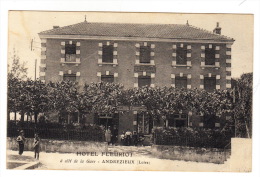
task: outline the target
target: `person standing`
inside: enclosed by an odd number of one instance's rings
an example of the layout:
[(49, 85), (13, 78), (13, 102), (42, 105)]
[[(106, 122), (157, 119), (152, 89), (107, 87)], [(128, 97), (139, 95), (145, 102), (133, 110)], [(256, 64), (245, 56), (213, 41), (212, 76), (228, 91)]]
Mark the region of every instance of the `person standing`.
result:
[(117, 142), (118, 134), (118, 130), (115, 124), (112, 131), (112, 145), (113, 145)]
[(106, 141), (108, 144), (108, 146), (111, 142), (111, 134), (110, 125), (105, 132), (105, 137)]
[(134, 146), (137, 146), (138, 144), (138, 136), (136, 131), (133, 131), (133, 133), (132, 137)]
[(120, 141), (121, 145), (125, 145), (125, 132), (123, 130), (122, 133), (120, 136)]
[(130, 146), (131, 144), (132, 133), (128, 128), (125, 134), (125, 141), (127, 146)]
[(40, 139), (37, 133), (35, 133), (34, 141), (33, 145), (35, 154), (34, 156), (36, 160), (37, 158), (39, 160), (40, 146)]
[(18, 142), (19, 148), (19, 155), (22, 155), (24, 150), (24, 146), (25, 140), (24, 132), (22, 129), (19, 133), (19, 135), (16, 140)]

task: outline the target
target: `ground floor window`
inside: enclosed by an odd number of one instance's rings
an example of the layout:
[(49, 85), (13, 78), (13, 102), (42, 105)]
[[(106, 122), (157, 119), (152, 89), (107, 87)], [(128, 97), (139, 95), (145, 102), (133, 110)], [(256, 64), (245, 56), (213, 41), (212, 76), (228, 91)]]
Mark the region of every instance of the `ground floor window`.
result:
[(175, 80), (175, 88), (180, 88), (178, 89), (183, 88), (187, 88), (187, 77), (176, 77)]
[(187, 127), (188, 121), (188, 115), (186, 114), (173, 114), (169, 116), (167, 120), (167, 126), (170, 127)]
[(215, 127), (215, 123), (218, 121), (215, 121), (219, 118), (215, 115), (204, 115), (202, 118), (204, 119), (202, 121), (204, 126), (202, 127), (209, 128), (214, 128)]
[(138, 87), (149, 86), (151, 85), (151, 77), (149, 76), (139, 76), (138, 79)]
[(138, 131), (137, 133), (143, 132), (141, 133), (145, 134), (150, 134), (152, 131), (153, 125), (153, 121), (151, 117), (147, 114), (143, 113), (138, 113), (137, 116), (137, 127)]
[(216, 88), (216, 77), (205, 77), (204, 80), (204, 89), (209, 92), (213, 92)]

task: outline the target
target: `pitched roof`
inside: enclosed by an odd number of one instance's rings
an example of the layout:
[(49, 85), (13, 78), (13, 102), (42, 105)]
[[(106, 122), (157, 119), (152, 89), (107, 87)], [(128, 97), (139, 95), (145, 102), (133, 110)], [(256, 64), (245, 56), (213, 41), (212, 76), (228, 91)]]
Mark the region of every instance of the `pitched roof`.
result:
[(50, 30), (44, 31), (39, 33), (39, 35), (76, 35), (99, 36), (123, 37), (139, 37), (152, 38), (175, 39), (202, 39), (219, 40), (223, 40), (234, 41), (233, 39), (222, 35), (215, 34), (212, 32), (202, 29), (190, 25), (172, 24), (138, 24), (128, 23), (130, 24), (124, 23), (95, 23), (84, 22), (80, 23), (67, 26), (56, 28)]

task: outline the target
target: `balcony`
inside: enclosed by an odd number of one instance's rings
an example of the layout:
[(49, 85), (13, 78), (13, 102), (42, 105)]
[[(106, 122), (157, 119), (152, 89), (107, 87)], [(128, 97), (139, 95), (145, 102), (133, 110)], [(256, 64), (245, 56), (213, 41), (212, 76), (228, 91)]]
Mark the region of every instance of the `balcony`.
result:
[(215, 65), (205, 65), (205, 62), (201, 62), (201, 67), (202, 69), (207, 68), (214, 68), (218, 70), (220, 67), (220, 62), (215, 62)]
[(99, 60), (98, 58), (98, 64), (99, 66), (106, 65), (113, 65), (113, 67), (116, 67), (118, 64), (118, 60), (117, 59), (113, 59), (113, 62), (102, 62), (104, 61), (100, 58)]
[(191, 62), (192, 61), (187, 61), (186, 64), (177, 64), (176, 61), (172, 61), (172, 67), (176, 68), (179, 67), (187, 67), (187, 69), (190, 69), (192, 67)]

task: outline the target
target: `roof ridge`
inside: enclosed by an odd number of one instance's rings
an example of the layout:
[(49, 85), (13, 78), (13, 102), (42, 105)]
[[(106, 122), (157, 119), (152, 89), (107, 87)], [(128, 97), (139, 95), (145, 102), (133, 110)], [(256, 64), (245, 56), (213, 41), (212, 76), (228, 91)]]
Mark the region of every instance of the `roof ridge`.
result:
[(80, 35), (113, 36), (123, 36), (142, 37), (155, 38), (153, 37), (166, 38), (189, 38), (199, 39), (222, 40), (233, 40), (235, 39), (222, 35), (215, 34), (211, 31), (197, 27), (192, 25), (182, 24), (169, 24), (147, 23), (120, 23), (112, 22), (90, 22), (85, 21), (78, 23), (61, 27), (48, 30), (40, 32), (39, 34), (60, 35), (71, 35), (76, 34)]

